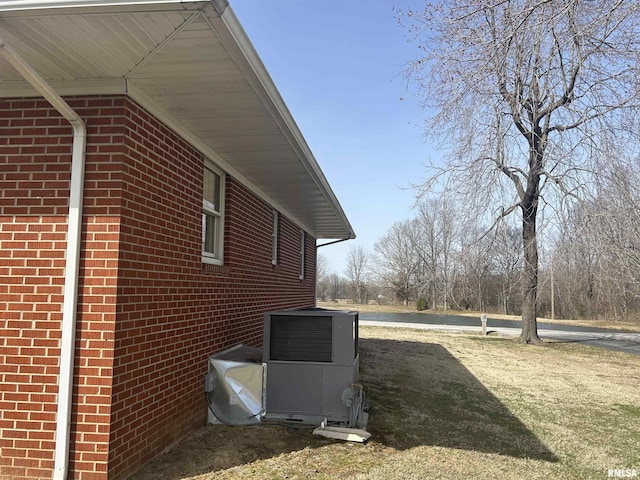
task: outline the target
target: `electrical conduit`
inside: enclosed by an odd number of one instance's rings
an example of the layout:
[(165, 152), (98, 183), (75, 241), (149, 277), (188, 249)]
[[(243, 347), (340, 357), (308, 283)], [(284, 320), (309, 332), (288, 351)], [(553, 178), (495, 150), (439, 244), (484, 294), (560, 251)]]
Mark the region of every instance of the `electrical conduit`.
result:
[(15, 50), (0, 36), (0, 54), (70, 123), (73, 128), (73, 138), (66, 257), (63, 312), (57, 418), (55, 449), (54, 480), (67, 480), (71, 424), (75, 338), (78, 290), (82, 219), (82, 208), (86, 143), (86, 126), (80, 117)]

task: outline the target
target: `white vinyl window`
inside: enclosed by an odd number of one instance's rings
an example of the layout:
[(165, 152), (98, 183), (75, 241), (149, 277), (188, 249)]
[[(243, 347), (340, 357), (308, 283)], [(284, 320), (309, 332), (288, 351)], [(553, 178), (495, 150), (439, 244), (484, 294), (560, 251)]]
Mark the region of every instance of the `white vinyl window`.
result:
[(224, 175), (216, 170), (208, 164), (204, 169), (203, 191), (202, 238), (203, 250), (202, 252), (203, 262), (207, 263), (222, 264), (223, 229)]
[(304, 230), (300, 230), (300, 273), (299, 277), (302, 281), (305, 277), (305, 234)]
[(279, 216), (278, 212), (274, 208), (273, 213), (272, 238), (272, 264), (277, 266), (278, 260), (278, 224)]

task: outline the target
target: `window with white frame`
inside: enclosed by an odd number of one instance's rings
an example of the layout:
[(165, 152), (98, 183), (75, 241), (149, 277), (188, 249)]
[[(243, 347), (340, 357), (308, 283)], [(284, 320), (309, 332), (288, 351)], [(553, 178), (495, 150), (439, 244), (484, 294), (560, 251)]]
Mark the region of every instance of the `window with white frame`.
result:
[(300, 273), (299, 277), (302, 281), (305, 277), (305, 234), (304, 230), (300, 230)]
[(272, 236), (272, 264), (277, 266), (278, 260), (278, 224), (279, 216), (278, 211), (274, 209), (273, 212)]
[(208, 163), (204, 169), (203, 192), (202, 235), (202, 244), (203, 242), (202, 254), (203, 262), (207, 263), (222, 264), (223, 229), (224, 175)]

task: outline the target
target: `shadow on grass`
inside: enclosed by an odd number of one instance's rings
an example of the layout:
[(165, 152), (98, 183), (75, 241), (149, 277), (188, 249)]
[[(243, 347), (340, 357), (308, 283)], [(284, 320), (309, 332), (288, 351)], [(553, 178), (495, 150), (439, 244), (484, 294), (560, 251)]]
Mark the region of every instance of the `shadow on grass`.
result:
[(530, 458), (557, 463), (558, 458), (465, 367), (441, 345), (435, 344), (379, 339), (361, 339), (361, 379), (369, 399), (370, 411), (368, 429), (379, 442), (398, 449), (406, 449), (423, 445), (438, 446), (506, 455), (518, 458)]

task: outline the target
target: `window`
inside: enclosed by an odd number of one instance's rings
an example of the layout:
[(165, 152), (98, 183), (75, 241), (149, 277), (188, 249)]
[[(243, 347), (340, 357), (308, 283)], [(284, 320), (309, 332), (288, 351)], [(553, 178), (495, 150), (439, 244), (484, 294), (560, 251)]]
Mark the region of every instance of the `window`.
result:
[(222, 264), (223, 226), (223, 197), (224, 179), (223, 175), (208, 165), (204, 169), (203, 194), (203, 207), (202, 222), (203, 262), (210, 263)]
[(278, 260), (278, 221), (279, 217), (278, 213), (274, 208), (273, 213), (272, 238), (272, 264), (277, 266)]
[(305, 276), (305, 232), (302, 230), (300, 230), (300, 273), (299, 277), (302, 281), (303, 280)]

